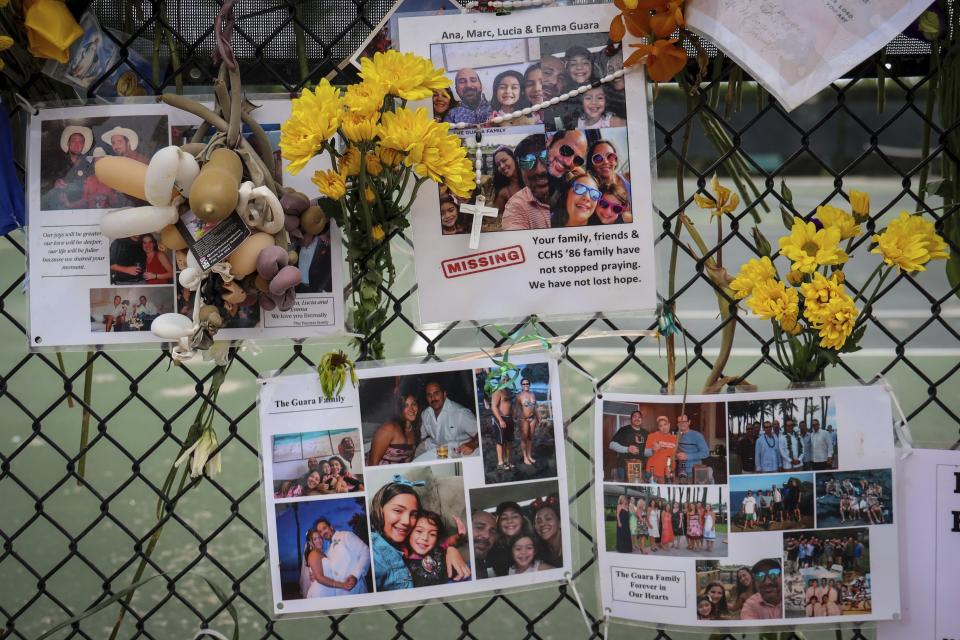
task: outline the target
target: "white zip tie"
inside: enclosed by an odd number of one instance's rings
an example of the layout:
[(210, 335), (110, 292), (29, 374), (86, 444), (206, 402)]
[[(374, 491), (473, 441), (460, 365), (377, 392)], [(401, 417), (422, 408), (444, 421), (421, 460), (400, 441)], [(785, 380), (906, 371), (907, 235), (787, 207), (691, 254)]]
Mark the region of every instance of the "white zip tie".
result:
[(906, 416), (899, 402), (892, 386), (886, 379), (883, 379), (883, 385), (889, 393), (892, 402), (899, 419), (894, 421), (893, 427), (900, 443), (901, 453), (901, 460), (906, 458), (913, 453), (913, 439)]
[(600, 622), (602, 629), (602, 636), (603, 640), (608, 640), (608, 636), (610, 623), (610, 615), (612, 612), (610, 608), (604, 608), (604, 615)]
[(215, 630), (207, 628), (208, 629), (202, 629), (196, 633), (196, 634), (193, 638), (193, 640), (206, 636), (214, 637), (218, 640), (230, 640), (225, 635)]
[(14, 92), (14, 97), (15, 101), (22, 107), (27, 110), (27, 112), (33, 116), (37, 116), (40, 110), (30, 103), (23, 95), (18, 92)]
[(566, 572), (564, 575), (566, 583), (570, 588), (574, 596), (581, 613), (589, 635), (593, 635), (593, 629), (590, 623), (589, 618), (572, 576), (572, 572)]

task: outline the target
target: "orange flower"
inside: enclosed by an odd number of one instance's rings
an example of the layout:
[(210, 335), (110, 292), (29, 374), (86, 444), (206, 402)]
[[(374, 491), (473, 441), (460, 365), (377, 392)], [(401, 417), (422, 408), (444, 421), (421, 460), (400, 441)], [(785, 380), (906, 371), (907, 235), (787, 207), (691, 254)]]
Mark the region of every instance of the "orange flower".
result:
[(652, 33), (659, 37), (667, 37), (679, 27), (684, 26), (685, 22), (682, 9), (684, 0), (614, 0), (614, 4), (622, 12), (611, 21), (610, 32), (610, 38), (615, 42), (621, 41), (626, 31), (637, 37), (643, 37), (648, 36)]
[(675, 38), (667, 40), (658, 40), (651, 45), (646, 44), (629, 45), (637, 49), (624, 61), (624, 66), (628, 67), (641, 62), (647, 66), (647, 72), (649, 79), (655, 82), (665, 82), (670, 80), (686, 66), (687, 60), (686, 50), (675, 44), (679, 41)]

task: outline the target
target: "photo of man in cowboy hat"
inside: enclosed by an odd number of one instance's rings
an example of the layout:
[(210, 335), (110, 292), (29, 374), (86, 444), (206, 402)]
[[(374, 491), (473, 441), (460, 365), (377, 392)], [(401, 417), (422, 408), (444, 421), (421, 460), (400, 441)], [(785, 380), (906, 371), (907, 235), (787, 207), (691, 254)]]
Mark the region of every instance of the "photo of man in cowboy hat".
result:
[(139, 142), (139, 135), (130, 128), (118, 126), (114, 127), (102, 134), (101, 139), (111, 147), (114, 155), (126, 157), (148, 164), (150, 159), (142, 154), (136, 152)]
[(62, 128), (59, 138), (60, 149), (64, 155), (57, 165), (48, 188), (42, 195), (42, 208), (47, 210), (85, 208), (83, 189), (86, 179), (93, 174), (93, 167), (86, 156), (93, 144), (93, 132), (88, 126), (70, 124)]

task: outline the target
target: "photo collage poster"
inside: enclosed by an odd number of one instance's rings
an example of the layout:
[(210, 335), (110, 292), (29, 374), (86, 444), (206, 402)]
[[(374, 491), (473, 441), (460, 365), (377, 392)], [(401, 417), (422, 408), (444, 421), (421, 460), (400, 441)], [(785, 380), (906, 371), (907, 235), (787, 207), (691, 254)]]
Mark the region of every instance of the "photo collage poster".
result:
[(899, 616), (900, 606), (893, 418), (889, 394), (882, 386), (691, 396), (666, 396), (604, 393), (596, 412), (596, 482), (600, 489), (596, 507), (602, 601), (615, 617), (685, 626), (722, 627), (795, 625), (886, 620)]
[[(109, 188), (96, 178), (94, 166), (102, 158), (121, 155), (147, 164), (154, 153), (171, 144), (180, 145), (190, 140), (199, 121), (196, 117), (163, 104), (124, 104), (41, 110), (30, 122), (28, 163), (29, 249), (29, 339), (31, 348), (152, 343), (164, 342), (149, 331), (152, 320), (163, 313), (176, 312), (193, 317), (193, 292), (179, 286), (176, 274), (185, 267), (186, 251), (170, 251), (161, 245), (158, 233), (110, 240), (100, 232), (100, 219), (106, 211), (148, 204)], [(306, 246), (290, 245), (300, 253), (304, 280), (297, 288), (296, 306), (288, 312), (262, 310), (254, 296), (226, 308), (225, 324), (216, 339), (233, 340), (252, 338), (307, 338), (343, 331), (342, 256), (340, 233), (334, 222)], [(279, 149), (279, 125), (289, 116), (290, 100), (264, 100), (254, 113), (266, 131), (278, 169), (282, 166)], [(283, 175), (284, 184), (311, 196), (317, 193), (309, 178), (324, 160), (316, 157), (298, 176)], [(180, 218), (198, 241), (208, 229), (188, 212)], [(254, 144), (251, 131), (245, 126), (242, 133)]]
[[(521, 11), (509, 15), (477, 14), (400, 18), (401, 48), (427, 58), (447, 72), (452, 87), (412, 106), (425, 108), (440, 122), (476, 124), (459, 132), (467, 145), (478, 144), (482, 152), (479, 188), (466, 200), (433, 183), (424, 184), (412, 209), (420, 319), (425, 324), (462, 320), (518, 318), (534, 313), (549, 316), (650, 309), (656, 306), (650, 141), (644, 75), (639, 70), (593, 88), (589, 85), (623, 68), (623, 53), (607, 49), (609, 23), (618, 10), (608, 4)], [(501, 124), (490, 124), (490, 118), (554, 99), (582, 86), (584, 93)], [(486, 209), (477, 250), (468, 247), (474, 222), (469, 210), (483, 194)]]
[(556, 362), (544, 356), (519, 357), (508, 375), (477, 362), (430, 363), (358, 369), (359, 385), (348, 384), (338, 398), (323, 400), (316, 374), (283, 376), (262, 381), (259, 403), (266, 526), (274, 614), (278, 615), (431, 600), (560, 581), (573, 564), (561, 403)]

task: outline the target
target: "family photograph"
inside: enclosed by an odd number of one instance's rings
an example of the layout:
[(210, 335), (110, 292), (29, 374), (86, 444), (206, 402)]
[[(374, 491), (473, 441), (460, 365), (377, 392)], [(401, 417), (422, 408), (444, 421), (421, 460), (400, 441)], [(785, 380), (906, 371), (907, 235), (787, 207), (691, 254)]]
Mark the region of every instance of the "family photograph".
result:
[(893, 523), (893, 511), (892, 474), (890, 469), (877, 469), (848, 472), (817, 473), (817, 528), (845, 526), (858, 526), (888, 524)]
[(364, 490), (362, 455), (360, 453), (360, 432), (356, 429), (337, 430), (284, 434), (273, 436), (273, 468), (274, 498), (287, 498), (360, 492)]
[(777, 620), (783, 618), (783, 570), (780, 558), (762, 558), (748, 564), (740, 564), (714, 560), (701, 560), (696, 563), (697, 596), (696, 603), (696, 616), (698, 620)]
[(814, 528), (814, 486), (812, 473), (800, 473), (796, 474), (779, 474), (760, 477), (754, 476), (733, 476), (729, 482), (732, 508), (732, 527), (734, 532), (809, 529)]
[(786, 616), (790, 618), (830, 617), (845, 615), (860, 615), (872, 612), (871, 595), (869, 530), (865, 528), (851, 529), (847, 528), (784, 535)]

